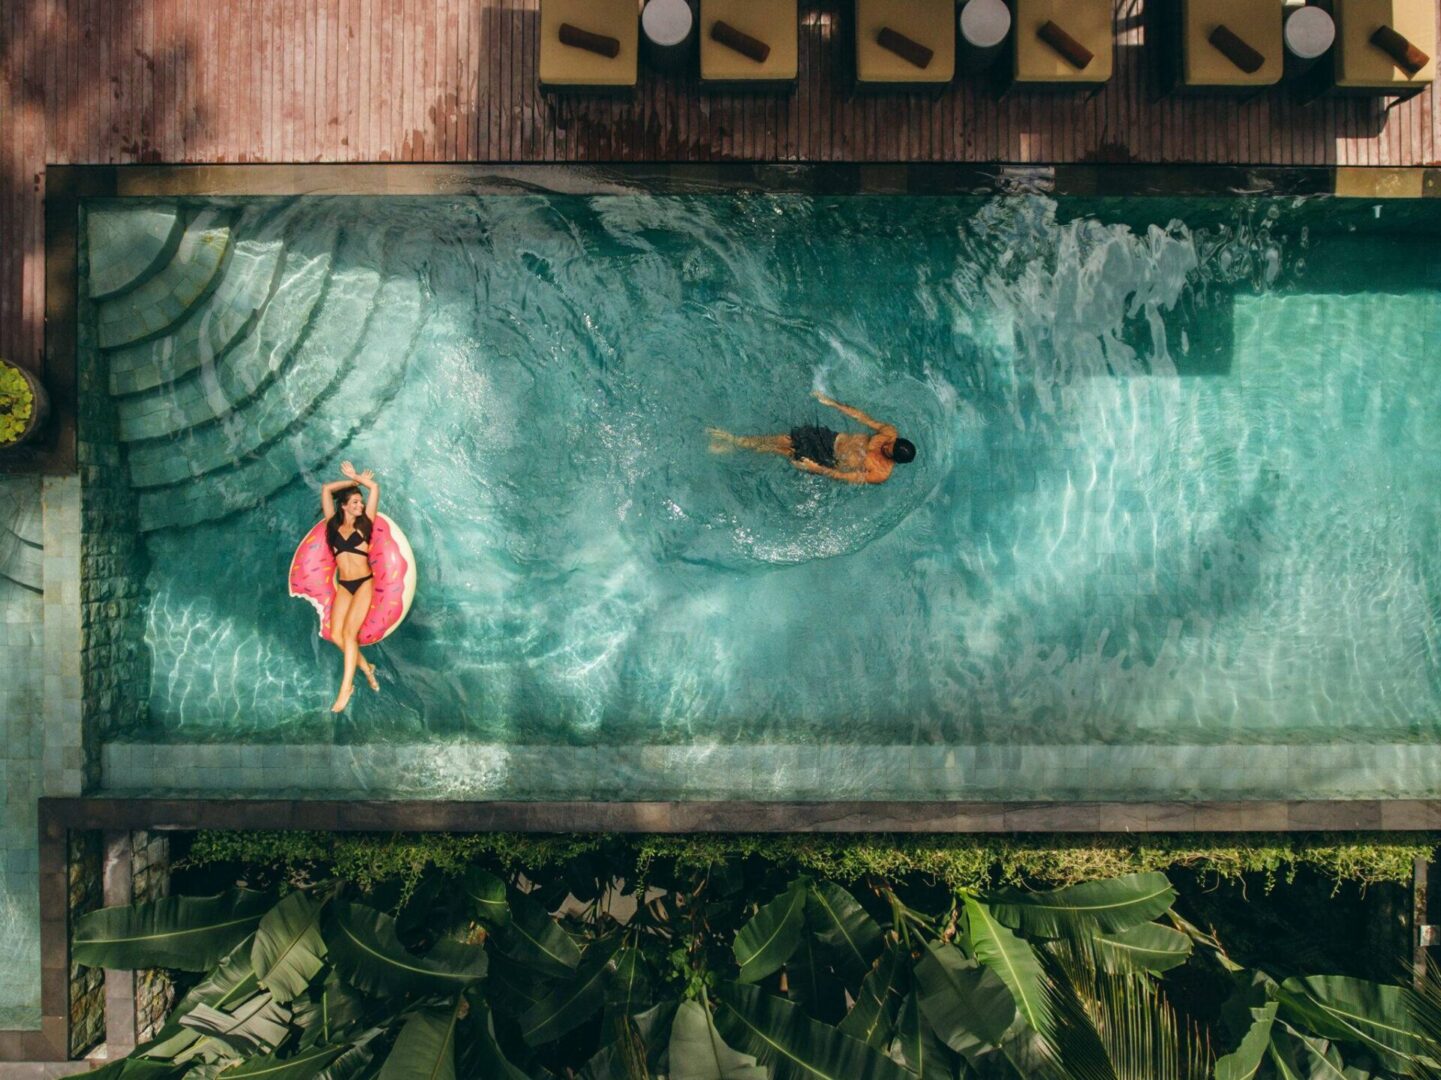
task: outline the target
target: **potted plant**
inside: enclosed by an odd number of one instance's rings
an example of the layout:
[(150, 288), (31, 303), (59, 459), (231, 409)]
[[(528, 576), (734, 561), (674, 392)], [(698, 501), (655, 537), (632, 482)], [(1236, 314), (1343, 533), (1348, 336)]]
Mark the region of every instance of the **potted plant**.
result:
[(48, 399), (41, 384), (28, 371), (0, 358), (0, 451), (24, 444), (42, 427), (48, 415)]

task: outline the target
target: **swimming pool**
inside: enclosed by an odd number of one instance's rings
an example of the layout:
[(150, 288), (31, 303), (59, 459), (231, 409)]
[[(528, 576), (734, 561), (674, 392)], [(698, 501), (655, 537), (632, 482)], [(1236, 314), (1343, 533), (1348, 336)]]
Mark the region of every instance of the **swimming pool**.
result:
[[(81, 307), (96, 333), (84, 362), (105, 365), (143, 531), (143, 724), (110, 733), (105, 786), (133, 790), (288, 790), (489, 797), (1044, 798), (1348, 797), (1429, 793), (1441, 776), (1432, 750), (1441, 716), (1441, 424), (1441, 275), (1436, 204), (1293, 199), (808, 196), (732, 193), (93, 202), (88, 271), (150, 281)], [(409, 532), (422, 582), (410, 619), (374, 653), (383, 687), (331, 717), (339, 654), (316, 638), (313, 612), (285, 595), (286, 567), (342, 457), (380, 474), (383, 508)], [(884, 486), (854, 487), (796, 473), (779, 458), (708, 452), (706, 427), (767, 434), (825, 417), (816, 388), (895, 424), (920, 452)], [(142, 228), (165, 240), (127, 271), (116, 246)]]

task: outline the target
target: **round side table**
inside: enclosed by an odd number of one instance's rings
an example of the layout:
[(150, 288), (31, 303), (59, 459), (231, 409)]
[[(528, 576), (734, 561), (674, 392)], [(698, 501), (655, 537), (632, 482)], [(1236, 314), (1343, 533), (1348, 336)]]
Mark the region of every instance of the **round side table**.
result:
[(696, 11), (689, 0), (648, 0), (641, 14), (641, 53), (648, 64), (657, 70), (674, 71), (684, 68), (692, 57), (698, 37), (696, 31), (698, 20)]
[(1012, 24), (1011, 8), (1002, 0), (967, 0), (959, 15), (958, 56), (958, 69), (971, 72), (983, 72), (989, 68), (1000, 54)]
[(1285, 73), (1287, 78), (1298, 78), (1316, 65), (1317, 61), (1329, 51), (1334, 43), (1336, 28), (1331, 15), (1319, 6), (1308, 5), (1294, 8), (1286, 18), (1283, 34), (1285, 49)]

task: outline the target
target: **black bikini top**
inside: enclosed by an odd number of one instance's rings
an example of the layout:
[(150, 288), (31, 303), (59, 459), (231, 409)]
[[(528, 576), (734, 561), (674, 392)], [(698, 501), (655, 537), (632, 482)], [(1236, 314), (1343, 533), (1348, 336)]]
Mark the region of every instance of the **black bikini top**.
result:
[(345, 553), (368, 555), (368, 547), (364, 550), (358, 546), (367, 542), (357, 528), (348, 537), (342, 536), (337, 532), (338, 544), (330, 544), (333, 556)]

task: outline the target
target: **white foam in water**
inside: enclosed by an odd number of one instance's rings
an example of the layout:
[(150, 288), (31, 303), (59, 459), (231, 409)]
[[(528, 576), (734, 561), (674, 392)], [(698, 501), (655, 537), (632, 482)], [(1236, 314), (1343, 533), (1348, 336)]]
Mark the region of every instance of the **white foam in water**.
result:
[[(387, 684), (379, 698), (362, 691), (337, 729), (348, 738), (477, 738), (501, 743), (974, 742), (1317, 741), (1434, 735), (1441, 690), (1437, 659), (1438, 521), (1433, 497), (1441, 444), (1424, 404), (1441, 399), (1422, 328), (1439, 325), (1436, 291), (1364, 293), (1328, 286), (1325, 251), (1272, 202), (1230, 203), (1219, 225), (1160, 220), (1143, 228), (1078, 216), (1049, 199), (529, 198), (317, 202), (302, 213), (310, 230), (388, 228), (384, 273), (420, 284), (425, 330), (405, 372), (336, 433), (333, 454), (378, 470), (384, 509), (407, 527), (422, 582), (409, 623), (374, 652)], [(171, 734), (279, 733), (325, 726), (340, 654), (315, 642), (313, 614), (283, 596), (292, 543), (316, 517), (314, 474), (220, 524), (150, 537), (152, 721)], [(857, 430), (808, 395), (818, 389), (896, 425), (920, 450), (884, 487), (855, 487), (799, 475), (780, 456), (708, 453), (707, 427), (770, 435), (812, 421)], [(1235, 341), (1213, 374), (1196, 371), (1227, 315)], [(276, 587), (235, 588), (238, 547), (255, 582)], [(392, 333), (383, 309), (368, 332)]]

